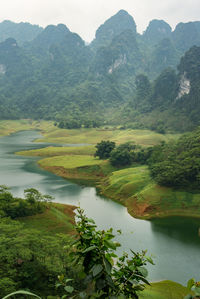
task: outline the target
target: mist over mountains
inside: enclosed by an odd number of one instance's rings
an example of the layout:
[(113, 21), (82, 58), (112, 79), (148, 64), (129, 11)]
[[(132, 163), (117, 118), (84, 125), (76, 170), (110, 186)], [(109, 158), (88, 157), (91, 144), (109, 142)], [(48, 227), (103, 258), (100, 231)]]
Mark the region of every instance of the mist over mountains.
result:
[(135, 20), (126, 11), (121, 10), (97, 29), (95, 38), (88, 46), (77, 33), (73, 33), (63, 24), (48, 26), (44, 29), (38, 26), (27, 23), (14, 23), (6, 20), (0, 24), (0, 119), (13, 118), (34, 118), (53, 119), (57, 121), (66, 120), (79, 126), (87, 123), (94, 124), (94, 120), (101, 124), (105, 123), (118, 124), (130, 127), (151, 128), (157, 130), (173, 129), (182, 131), (190, 129), (199, 124), (200, 100), (199, 82), (200, 78), (200, 22), (179, 23), (173, 32), (169, 24), (162, 20), (154, 20), (150, 22), (146, 30), (142, 35), (137, 32)]

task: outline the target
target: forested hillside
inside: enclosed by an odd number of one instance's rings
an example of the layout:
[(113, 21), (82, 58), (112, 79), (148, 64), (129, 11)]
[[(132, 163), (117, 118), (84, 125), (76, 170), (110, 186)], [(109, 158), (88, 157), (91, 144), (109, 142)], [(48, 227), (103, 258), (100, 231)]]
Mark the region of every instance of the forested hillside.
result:
[[(167, 23), (162, 20), (152, 20), (143, 35), (137, 33), (135, 21), (126, 11), (122, 10), (109, 19), (97, 29), (95, 38), (88, 46), (77, 33), (72, 33), (64, 24), (48, 25), (45, 29), (26, 23), (15, 24), (9, 21), (3, 21), (0, 25), (0, 119), (20, 118), (53, 119), (59, 122), (67, 122), (76, 127), (81, 125), (92, 126), (97, 121), (98, 125), (108, 123), (125, 125), (129, 127), (145, 127), (160, 131), (171, 129), (182, 131), (190, 129), (198, 125), (199, 101), (200, 92), (198, 87), (200, 75), (199, 64), (200, 22), (179, 23), (173, 31)], [(159, 113), (161, 119), (153, 117)]]
[(37, 25), (33, 25), (29, 23), (19, 22), (21, 23), (15, 23), (8, 20), (6, 20), (0, 23), (0, 40), (1, 42), (7, 39), (8, 38), (13, 38), (17, 40), (19, 44), (23, 44), (26, 42), (33, 40), (43, 29), (43, 28)]

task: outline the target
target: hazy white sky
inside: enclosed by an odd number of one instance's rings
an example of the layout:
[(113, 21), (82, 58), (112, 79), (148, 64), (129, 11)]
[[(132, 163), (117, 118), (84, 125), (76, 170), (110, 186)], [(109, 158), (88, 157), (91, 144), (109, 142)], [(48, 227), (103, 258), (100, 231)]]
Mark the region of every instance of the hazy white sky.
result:
[(61, 23), (66, 24), (70, 30), (79, 34), (84, 40), (89, 41), (94, 38), (96, 29), (107, 19), (121, 9), (127, 10), (129, 14), (133, 16), (136, 22), (138, 31), (143, 32), (151, 19), (162, 19), (169, 23), (174, 28), (177, 23), (198, 20), (200, 20), (200, 0), (0, 0), (0, 22), (6, 19), (16, 22), (29, 22), (33, 24), (38, 24), (44, 27), (50, 24), (56, 24)]

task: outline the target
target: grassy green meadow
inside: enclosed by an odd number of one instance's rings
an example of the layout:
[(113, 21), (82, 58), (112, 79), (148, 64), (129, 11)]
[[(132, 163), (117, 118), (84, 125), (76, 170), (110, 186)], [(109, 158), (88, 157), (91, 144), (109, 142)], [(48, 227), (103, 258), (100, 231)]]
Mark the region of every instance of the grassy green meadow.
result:
[(110, 140), (115, 142), (118, 144), (127, 142), (132, 141), (143, 146), (151, 146), (157, 144), (162, 141), (166, 141), (173, 138), (176, 138), (180, 135), (176, 134), (168, 134), (164, 135), (148, 130), (133, 130), (129, 129), (125, 130), (120, 130), (116, 128), (112, 128), (106, 129), (102, 128), (76, 129), (69, 130), (65, 129), (60, 129), (54, 126), (53, 130), (48, 130), (43, 132), (44, 138), (37, 141), (39, 141), (62, 144), (95, 144), (103, 140)]
[(95, 151), (95, 146), (93, 145), (89, 145), (91, 146), (86, 146), (60, 147), (56, 147), (50, 146), (48, 147), (35, 150), (32, 150), (19, 152), (16, 154), (27, 156), (33, 156), (50, 157), (68, 155), (92, 155), (90, 156), (94, 155)]
[(39, 130), (42, 134), (44, 138), (35, 141), (41, 142), (39, 141), (45, 142), (63, 144), (84, 144), (82, 145), (93, 144), (94, 145), (102, 140), (110, 140), (115, 142), (118, 144), (127, 142), (132, 141), (142, 146), (151, 146), (159, 143), (162, 141), (167, 141), (171, 139), (178, 138), (181, 134), (160, 134), (153, 131), (147, 130), (133, 130), (131, 129), (121, 130), (116, 127), (102, 128), (90, 128), (72, 129), (70, 130), (57, 128), (52, 121), (35, 120), (25, 119), (20, 120), (0, 120), (0, 136), (4, 136), (18, 131), (29, 130)]

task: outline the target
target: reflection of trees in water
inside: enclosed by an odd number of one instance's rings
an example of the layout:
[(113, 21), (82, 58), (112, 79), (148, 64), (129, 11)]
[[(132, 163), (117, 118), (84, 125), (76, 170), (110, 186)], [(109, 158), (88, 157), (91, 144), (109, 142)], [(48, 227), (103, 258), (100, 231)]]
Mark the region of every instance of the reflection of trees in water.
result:
[(171, 238), (184, 242), (184, 244), (189, 243), (193, 244), (200, 245), (200, 238), (199, 233), (200, 223), (200, 219), (196, 219), (180, 217), (168, 217), (170, 218), (152, 220), (151, 223), (151, 227), (152, 231), (156, 233), (160, 233), (166, 235)]
[(60, 198), (66, 198), (66, 196), (75, 197), (79, 197), (79, 196), (82, 192), (82, 188), (72, 183), (68, 182), (67, 181), (65, 186), (61, 185), (63, 186), (58, 186), (58, 187), (55, 191), (55, 196), (58, 196)]

